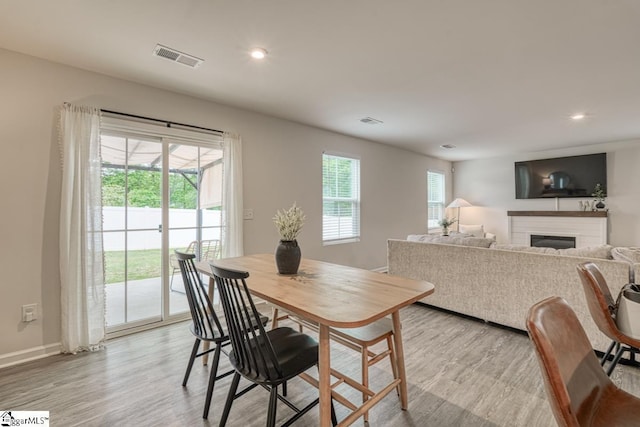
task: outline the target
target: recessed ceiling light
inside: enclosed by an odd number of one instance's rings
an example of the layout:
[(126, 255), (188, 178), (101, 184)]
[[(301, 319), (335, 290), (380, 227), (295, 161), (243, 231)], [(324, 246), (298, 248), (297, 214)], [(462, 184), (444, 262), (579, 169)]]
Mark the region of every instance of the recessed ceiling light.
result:
[(584, 113), (578, 113), (571, 115), (570, 118), (575, 121), (579, 121), (584, 119), (588, 116)]
[(456, 148), (456, 146), (451, 144), (444, 144), (439, 146), (441, 147), (439, 148), (447, 149), (451, 149)]
[(252, 58), (260, 60), (265, 58), (268, 52), (265, 49), (261, 48), (255, 48), (251, 49), (250, 54)]

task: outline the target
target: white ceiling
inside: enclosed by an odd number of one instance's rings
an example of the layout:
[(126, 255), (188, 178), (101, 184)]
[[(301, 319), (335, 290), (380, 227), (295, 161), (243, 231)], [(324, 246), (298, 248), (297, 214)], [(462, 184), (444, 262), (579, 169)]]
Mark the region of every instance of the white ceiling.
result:
[[(640, 138), (640, 0), (632, 0), (264, 0), (260, 1), (166, 0), (4, 0), (0, 2), (0, 47), (66, 64), (383, 143), (450, 160), (459, 160)], [(201, 67), (193, 69), (151, 55), (157, 42), (206, 60)], [(249, 59), (248, 50), (253, 46), (265, 47), (270, 53), (262, 63)], [(591, 116), (581, 122), (573, 122), (567, 117), (576, 112), (586, 112)], [(358, 120), (368, 116), (384, 121), (382, 125), (367, 125)], [(456, 144), (456, 149), (443, 150), (441, 144)]]

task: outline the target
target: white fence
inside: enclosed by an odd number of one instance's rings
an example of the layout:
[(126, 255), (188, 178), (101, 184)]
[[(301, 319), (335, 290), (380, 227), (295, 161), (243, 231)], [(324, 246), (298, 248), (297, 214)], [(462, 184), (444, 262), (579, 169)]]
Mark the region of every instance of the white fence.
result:
[[(128, 230), (143, 230), (141, 231), (129, 231), (126, 244), (128, 250), (161, 249), (162, 233), (159, 232), (162, 210), (158, 208), (127, 208), (126, 224)], [(169, 247), (174, 248), (185, 248), (192, 241), (197, 239), (196, 230), (197, 211), (193, 209), (169, 209)], [(125, 230), (125, 207), (103, 207), (103, 242), (105, 251), (121, 251), (125, 249), (125, 232), (115, 230)], [(203, 224), (202, 239), (221, 239), (221, 212), (216, 210), (202, 210)], [(175, 228), (191, 228), (177, 230)]]

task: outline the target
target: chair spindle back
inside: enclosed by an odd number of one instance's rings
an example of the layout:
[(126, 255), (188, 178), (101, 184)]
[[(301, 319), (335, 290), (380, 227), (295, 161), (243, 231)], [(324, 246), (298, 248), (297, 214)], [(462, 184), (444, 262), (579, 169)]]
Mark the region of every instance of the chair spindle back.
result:
[(219, 320), (216, 314), (210, 299), (194, 263), (195, 254), (175, 251), (182, 275), (185, 291), (192, 317), (195, 333), (204, 337), (224, 336), (225, 333)]
[(260, 315), (250, 295), (245, 279), (249, 277), (249, 273), (240, 271), (225, 269), (212, 265), (212, 271), (220, 293), (230, 339), (234, 354), (234, 359), (233, 363), (239, 371), (251, 378), (261, 377), (273, 382), (283, 376), (282, 371), (276, 356), (271, 342), (260, 320)]

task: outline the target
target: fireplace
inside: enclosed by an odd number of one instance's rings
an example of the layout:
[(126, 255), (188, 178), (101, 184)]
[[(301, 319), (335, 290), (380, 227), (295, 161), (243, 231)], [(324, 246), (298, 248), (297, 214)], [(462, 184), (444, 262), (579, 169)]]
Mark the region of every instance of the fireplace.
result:
[[(530, 236), (535, 235), (543, 236), (543, 240), (564, 240), (555, 238), (558, 236), (570, 236), (575, 239), (575, 248), (582, 248), (607, 244), (608, 226), (608, 215), (607, 211), (508, 211), (509, 225), (508, 233), (510, 244), (526, 246), (534, 245)], [(562, 247), (574, 246), (561, 241)]]
[(538, 235), (532, 234), (531, 237), (530, 246), (535, 247), (547, 247), (552, 248), (559, 249), (576, 248), (576, 238), (568, 236), (560, 236)]

